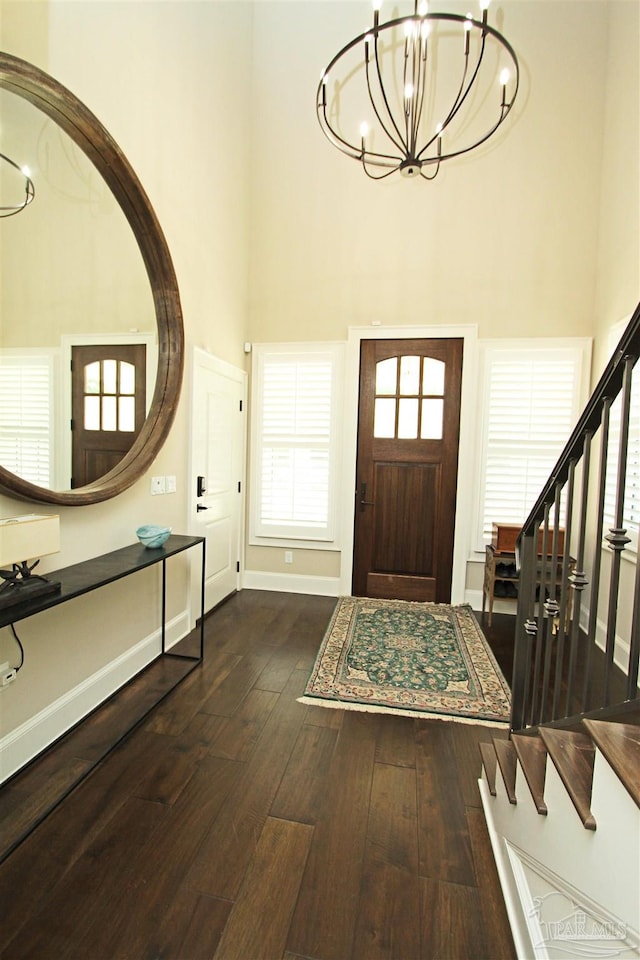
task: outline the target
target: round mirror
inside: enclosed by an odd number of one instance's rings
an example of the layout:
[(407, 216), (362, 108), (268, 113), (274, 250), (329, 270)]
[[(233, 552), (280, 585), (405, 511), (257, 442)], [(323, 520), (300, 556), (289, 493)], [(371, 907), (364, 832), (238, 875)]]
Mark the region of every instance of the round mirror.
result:
[[(177, 284), (167, 245), (151, 205), (128, 162), (103, 126), (75, 96), (32, 64), (0, 52), (0, 151), (20, 165), (29, 165), (36, 197), (22, 212), (0, 221), (0, 266), (3, 278), (0, 308), (4, 406), (23, 414), (29, 398), (38, 395), (33, 357), (49, 358), (48, 389), (53, 409), (55, 446), (47, 468), (52, 479), (41, 480), (33, 465), (20, 468), (12, 450), (18, 442), (6, 424), (21, 418), (5, 415), (0, 433), (0, 490), (30, 500), (69, 505), (94, 503), (121, 493), (147, 470), (166, 438), (174, 416), (182, 380), (184, 336)], [(74, 419), (74, 443), (87, 425), (92, 448), (101, 431), (109, 443), (109, 454), (94, 449), (83, 455), (93, 463), (84, 479), (71, 457), (72, 443), (62, 424), (69, 424), (68, 411)], [(115, 431), (127, 442), (121, 454), (112, 452)], [(73, 392), (67, 364), (73, 358)], [(0, 191), (5, 182), (0, 169)]]

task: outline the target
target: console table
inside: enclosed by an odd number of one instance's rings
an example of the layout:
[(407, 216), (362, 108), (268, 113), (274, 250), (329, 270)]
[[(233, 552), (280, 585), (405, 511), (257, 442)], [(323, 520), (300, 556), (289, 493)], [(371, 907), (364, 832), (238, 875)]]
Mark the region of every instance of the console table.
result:
[[(155, 690), (151, 699), (146, 697), (133, 717), (120, 726), (112, 741), (106, 742), (85, 767), (67, 779), (55, 797), (47, 786), (41, 799), (27, 791), (30, 800), (29, 809), (22, 817), (13, 817), (14, 829), (8, 831), (0, 847), (0, 862), (91, 772), (117, 744), (145, 719), (152, 709), (202, 662), (204, 651), (204, 619), (206, 543), (204, 537), (171, 535), (161, 548), (147, 548), (137, 543), (85, 561), (48, 573), (47, 577), (61, 584), (59, 592), (38, 597), (0, 609), (0, 627), (8, 626), (156, 564), (162, 563), (161, 638), (161, 652), (146, 667), (109, 697), (107, 702), (117, 704), (119, 692), (160, 661), (172, 664), (170, 681)], [(201, 545), (201, 612), (199, 628), (199, 650), (197, 654), (167, 652), (165, 643), (166, 615), (166, 560), (197, 545)], [(9, 778), (0, 790), (0, 813), (3, 798), (11, 809), (16, 808), (11, 794), (25, 790), (24, 778), (29, 776), (30, 764)], [(76, 727), (61, 736), (58, 744), (74, 736)], [(177, 665), (179, 660), (184, 661), (184, 667)], [(52, 748), (47, 746), (42, 755)]]
[(164, 545), (158, 548), (149, 548), (137, 543), (85, 561), (48, 573), (46, 578), (60, 583), (61, 589), (57, 592), (30, 599), (4, 608), (0, 605), (0, 628), (15, 623), (55, 606), (61, 604), (153, 565), (162, 562), (162, 625), (161, 629), (162, 645), (161, 654), (165, 654), (166, 586), (166, 559), (200, 544), (202, 548), (200, 644), (199, 662), (203, 656), (204, 620), (205, 548), (205, 538), (171, 534)]

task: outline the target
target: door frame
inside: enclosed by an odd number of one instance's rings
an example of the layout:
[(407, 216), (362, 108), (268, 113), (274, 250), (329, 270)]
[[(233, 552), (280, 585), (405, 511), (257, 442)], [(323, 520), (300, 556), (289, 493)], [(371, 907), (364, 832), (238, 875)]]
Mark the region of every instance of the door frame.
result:
[(344, 429), (341, 488), (343, 492), (341, 512), (342, 544), (340, 582), (340, 595), (351, 595), (355, 522), (354, 499), (351, 493), (355, 493), (361, 341), (368, 339), (439, 339), (461, 338), (463, 342), (463, 356), (458, 469), (451, 600), (452, 604), (463, 603), (465, 598), (467, 561), (470, 555), (471, 529), (473, 506), (473, 487), (464, 482), (464, 478), (473, 476), (477, 433), (475, 422), (477, 379), (477, 324), (466, 325), (364, 326), (349, 327), (345, 363)]
[[(195, 522), (197, 498), (195, 488), (193, 425), (197, 412), (195, 408), (195, 382), (194, 371), (196, 364), (235, 381), (242, 386), (242, 407), (244, 414), (242, 421), (243, 435), (241, 447), (242, 454), (240, 510), (238, 538), (239, 569), (236, 579), (237, 590), (241, 589), (245, 563), (246, 496), (247, 486), (246, 468), (247, 464), (247, 416), (248, 376), (245, 370), (221, 359), (203, 348), (193, 345), (188, 358), (187, 380), (190, 384), (189, 407), (189, 447), (187, 483), (188, 490), (187, 503), (188, 528), (191, 535), (199, 536), (200, 532)], [(200, 579), (194, 575), (190, 577), (191, 584), (189, 610), (189, 622), (194, 626), (200, 609)], [(198, 569), (196, 560), (192, 559), (195, 573)]]

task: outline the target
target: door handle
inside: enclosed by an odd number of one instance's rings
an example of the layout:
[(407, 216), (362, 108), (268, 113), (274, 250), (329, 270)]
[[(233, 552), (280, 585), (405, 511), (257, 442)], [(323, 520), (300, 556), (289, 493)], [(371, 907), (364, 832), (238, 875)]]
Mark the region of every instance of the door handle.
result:
[(367, 501), (366, 499), (367, 483), (361, 481), (360, 490), (360, 506), (361, 512), (367, 505), (374, 505), (374, 501)]
[(207, 479), (203, 476), (197, 476), (197, 497), (202, 497), (206, 492), (205, 484)]
[(199, 504), (197, 504), (196, 507), (197, 512), (201, 512), (210, 509), (209, 507)]

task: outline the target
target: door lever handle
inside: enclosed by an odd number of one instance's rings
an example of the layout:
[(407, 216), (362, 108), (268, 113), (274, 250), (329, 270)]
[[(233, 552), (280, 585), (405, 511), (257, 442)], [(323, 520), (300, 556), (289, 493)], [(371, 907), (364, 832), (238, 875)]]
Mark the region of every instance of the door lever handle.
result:
[(367, 483), (362, 482), (360, 486), (360, 502), (359, 500), (361, 510), (364, 510), (365, 507), (369, 505), (374, 505), (374, 501), (367, 501), (366, 499)]
[(196, 507), (197, 512), (201, 512), (210, 509), (209, 507), (199, 504), (197, 504)]

